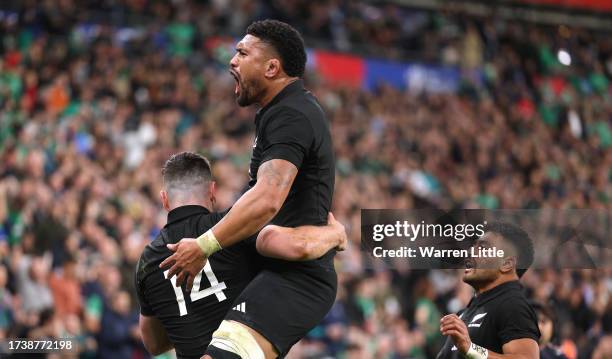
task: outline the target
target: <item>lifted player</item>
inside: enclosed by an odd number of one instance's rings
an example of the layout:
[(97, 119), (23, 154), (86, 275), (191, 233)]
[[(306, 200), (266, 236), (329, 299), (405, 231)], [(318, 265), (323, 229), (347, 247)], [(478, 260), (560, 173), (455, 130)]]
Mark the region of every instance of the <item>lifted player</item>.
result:
[[(162, 171), (164, 187), (160, 193), (164, 208), (169, 211), (167, 224), (153, 242), (146, 247), (138, 264), (136, 275), (136, 287), (141, 307), (140, 326), (144, 344), (151, 354), (157, 355), (174, 347), (179, 358), (200, 358), (211, 340), (212, 332), (217, 328), (239, 294), (260, 269), (253, 243), (254, 239), (243, 241), (211, 256), (202, 270), (197, 275), (192, 289), (188, 291), (176, 285), (175, 276), (169, 281), (158, 265), (173, 252), (166, 247), (186, 236), (194, 236), (209, 229), (222, 218), (223, 213), (211, 212), (215, 202), (215, 183), (212, 179), (208, 160), (194, 153), (184, 152), (173, 156), (166, 162)], [(291, 260), (306, 260), (319, 257), (334, 247), (343, 248), (346, 238), (343, 226), (334, 220), (330, 213), (329, 225), (320, 227), (310, 226), (291, 228), (268, 226), (261, 231), (257, 239), (257, 247), (263, 254)], [(245, 311), (249, 309), (245, 304), (237, 303), (237, 310)]]
[[(329, 126), (324, 113), (314, 96), (304, 88), (301, 78), (305, 70), (306, 54), (303, 41), (299, 33), (287, 24), (272, 19), (253, 23), (247, 29), (246, 34), (236, 47), (236, 53), (230, 63), (230, 71), (236, 80), (235, 95), (240, 106), (261, 105), (255, 117), (256, 133), (250, 165), (250, 189), (242, 195), (225, 217), (211, 229), (196, 239), (185, 238), (178, 244), (176, 253), (162, 263), (162, 268), (170, 268), (170, 276), (177, 274), (179, 283), (186, 279), (190, 283), (203, 266), (207, 257), (252, 235), (269, 223), (286, 227), (326, 224), (334, 190), (335, 168), (333, 149)], [(272, 358), (284, 354), (322, 320), (334, 303), (337, 287), (337, 278), (333, 264), (334, 250), (315, 260), (300, 262), (290, 262), (282, 260), (266, 260), (263, 269), (238, 298), (237, 302), (246, 304), (247, 312), (231, 310), (215, 333), (207, 354), (214, 359), (235, 358)]]
[(524, 359), (534, 359), (539, 358), (538, 340), (540, 336), (536, 314), (524, 294), (519, 279), (533, 262), (533, 246), (527, 233), (514, 225), (503, 223), (491, 223), (486, 226), (485, 233), (474, 245), (483, 248), (500, 247), (506, 255), (502, 257), (467, 259), (463, 280), (474, 288), (476, 293), (466, 308), (458, 314), (447, 315), (441, 319), (440, 332), (449, 337), (436, 358), (496, 359), (501, 358)]

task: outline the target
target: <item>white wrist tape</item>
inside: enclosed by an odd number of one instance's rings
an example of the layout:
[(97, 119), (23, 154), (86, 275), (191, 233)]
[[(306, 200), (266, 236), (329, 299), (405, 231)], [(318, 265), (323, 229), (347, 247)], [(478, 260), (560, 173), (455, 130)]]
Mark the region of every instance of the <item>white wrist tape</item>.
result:
[(215, 236), (212, 231), (213, 230), (209, 230), (197, 238), (196, 242), (207, 258), (214, 253), (222, 249)]
[(488, 350), (476, 344), (472, 343), (471, 343), (468, 351), (464, 356), (465, 358), (470, 359), (487, 359), (488, 357)]

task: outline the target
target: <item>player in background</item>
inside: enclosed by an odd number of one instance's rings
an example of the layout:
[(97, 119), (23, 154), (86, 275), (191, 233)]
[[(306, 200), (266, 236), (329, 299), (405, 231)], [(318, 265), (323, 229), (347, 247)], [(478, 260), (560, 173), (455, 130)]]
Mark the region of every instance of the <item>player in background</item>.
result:
[[(187, 279), (188, 285), (204, 265), (207, 257), (252, 235), (269, 223), (285, 227), (296, 227), (304, 225), (325, 225), (331, 206), (335, 177), (335, 163), (329, 126), (324, 112), (313, 95), (305, 89), (301, 79), (305, 71), (306, 53), (301, 35), (287, 23), (271, 20), (253, 22), (247, 29), (246, 34), (236, 47), (236, 53), (230, 63), (230, 71), (236, 80), (235, 95), (240, 106), (259, 105), (259, 109), (255, 117), (256, 132), (250, 166), (250, 189), (242, 195), (223, 219), (211, 229), (197, 238), (186, 238), (177, 244), (175, 253), (161, 264), (163, 268), (170, 268), (169, 276), (177, 274), (179, 283)], [(290, 262), (277, 259), (264, 261), (264, 268), (240, 295), (237, 301), (246, 303), (247, 312), (231, 310), (215, 333), (207, 351), (208, 356), (216, 359), (233, 358), (272, 358), (286, 354), (292, 346), (320, 322), (332, 306), (336, 296), (337, 279), (333, 262), (335, 251), (331, 250), (316, 261)]]
[(488, 223), (484, 235), (476, 241), (475, 246), (483, 248), (495, 247), (504, 251), (504, 258), (467, 258), (463, 281), (473, 287), (476, 293), (466, 308), (458, 313), (444, 316), (440, 323), (441, 334), (448, 336), (447, 340), (437, 356), (438, 359), (446, 358), (493, 359), (501, 358), (516, 359), (535, 359), (540, 357), (538, 342), (540, 335), (536, 313), (529, 303), (518, 280), (533, 262), (533, 246), (531, 240), (526, 232), (514, 225), (505, 223)]
[(531, 305), (536, 312), (538, 319), (538, 325), (541, 335), (539, 342), (540, 350), (540, 359), (567, 359), (559, 347), (555, 346), (552, 341), (553, 341), (555, 332), (555, 317), (553, 309), (549, 306), (538, 302), (531, 302)]
[[(260, 269), (252, 239), (240, 242), (212, 255), (203, 270), (198, 273), (193, 288), (188, 291), (176, 285), (175, 277), (167, 280), (165, 274), (159, 267), (160, 262), (172, 253), (166, 246), (186, 236), (194, 236), (209, 229), (221, 219), (224, 213), (213, 212), (215, 200), (215, 186), (208, 161), (202, 156), (187, 151), (172, 156), (162, 168), (164, 188), (160, 193), (163, 206), (168, 212), (168, 221), (155, 240), (146, 247), (138, 264), (135, 280), (139, 300), (141, 307), (140, 326), (145, 347), (152, 355), (158, 355), (174, 347), (179, 358), (200, 358), (211, 340), (212, 332), (217, 328), (238, 295)], [(257, 240), (259, 249), (263, 254), (291, 260), (306, 260), (319, 257), (335, 246), (342, 250), (346, 240), (346, 234), (342, 225), (333, 219), (330, 213), (330, 224), (326, 226), (305, 226), (294, 228), (267, 226), (259, 234)], [(237, 310), (249, 310), (244, 304), (237, 303)]]

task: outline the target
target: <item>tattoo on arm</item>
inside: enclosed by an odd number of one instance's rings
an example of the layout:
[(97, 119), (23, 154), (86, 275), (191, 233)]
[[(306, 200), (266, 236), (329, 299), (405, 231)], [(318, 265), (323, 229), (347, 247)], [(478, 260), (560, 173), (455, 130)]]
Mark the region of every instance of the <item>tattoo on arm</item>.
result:
[(265, 181), (265, 184), (281, 189), (291, 186), (298, 170), (291, 162), (276, 159), (264, 162), (260, 167), (258, 171), (258, 181)]

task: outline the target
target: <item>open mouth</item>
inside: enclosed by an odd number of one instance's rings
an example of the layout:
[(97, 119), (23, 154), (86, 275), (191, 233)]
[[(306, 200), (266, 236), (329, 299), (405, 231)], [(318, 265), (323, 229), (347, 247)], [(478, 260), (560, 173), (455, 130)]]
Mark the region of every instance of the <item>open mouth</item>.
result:
[(240, 91), (240, 81), (238, 75), (238, 74), (231, 70), (230, 69), (230, 74), (234, 77), (235, 83), (235, 95), (238, 95)]

